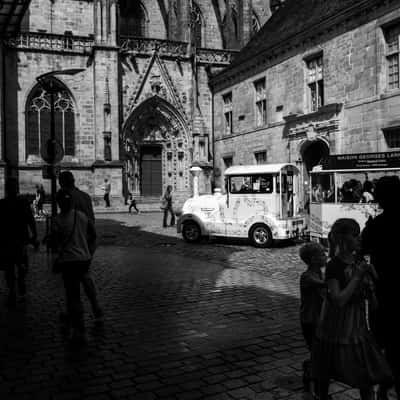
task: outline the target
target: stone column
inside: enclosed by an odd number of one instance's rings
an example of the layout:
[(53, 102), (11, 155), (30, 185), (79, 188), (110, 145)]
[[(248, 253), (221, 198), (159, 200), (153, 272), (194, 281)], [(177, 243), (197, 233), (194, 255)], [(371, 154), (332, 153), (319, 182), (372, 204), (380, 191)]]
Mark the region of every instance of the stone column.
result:
[(201, 168), (197, 166), (194, 166), (190, 168), (190, 173), (192, 174), (193, 178), (193, 197), (198, 197), (199, 195), (199, 177), (202, 170)]
[(117, 22), (117, 17), (118, 9), (117, 0), (109, 0), (111, 1), (110, 6), (110, 34), (109, 41), (111, 45), (116, 46), (117, 44), (118, 29)]
[(241, 13), (240, 19), (241, 29), (241, 47), (243, 47), (247, 44), (251, 37), (252, 31), (252, 7), (251, 5), (252, 1), (250, 0), (243, 0), (242, 7), (240, 11)]
[(180, 10), (180, 15), (181, 17), (179, 23), (181, 27), (180, 29), (181, 31), (181, 35), (179, 39), (179, 40), (184, 41), (189, 41), (191, 36), (190, 32), (191, 28), (191, 16), (192, 0), (185, 0), (180, 2), (181, 12)]

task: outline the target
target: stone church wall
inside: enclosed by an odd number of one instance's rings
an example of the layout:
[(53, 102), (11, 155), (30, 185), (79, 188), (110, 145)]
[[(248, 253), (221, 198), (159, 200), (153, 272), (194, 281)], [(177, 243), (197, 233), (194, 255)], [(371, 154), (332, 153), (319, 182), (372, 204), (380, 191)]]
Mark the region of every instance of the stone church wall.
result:
[(94, 33), (93, 0), (64, 0), (60, 1), (42, 0), (32, 0), (29, 10), (28, 16), (29, 24), (28, 22), (29, 29), (25, 29), (33, 32), (44, 31), (48, 33), (63, 34), (67, 31), (73, 32), (71, 34), (86, 36)]
[[(169, 21), (170, 33), (166, 29), (166, 21), (159, 0), (142, 0), (146, 15), (146, 37), (136, 43), (139, 47), (119, 51), (115, 41), (117, 26), (110, 26), (110, 32), (95, 32), (96, 27), (115, 24), (116, 15), (107, 21), (106, 2), (98, 0), (32, 0), (29, 11), (26, 15), (21, 28), (23, 35), (15, 38), (6, 55), (6, 74), (11, 78), (5, 83), (7, 92), (5, 121), (7, 138), (5, 150), (11, 173), (19, 176), (22, 192), (32, 192), (37, 184), (44, 184), (47, 192), (49, 181), (43, 181), (42, 174), (43, 162), (39, 156), (28, 158), (26, 138), (26, 106), (29, 95), (36, 84), (36, 77), (50, 71), (81, 68), (86, 70), (75, 76), (59, 76), (71, 94), (75, 103), (76, 151), (74, 156), (65, 157), (61, 167), (72, 169), (79, 185), (97, 199), (101, 199), (102, 193), (101, 186), (106, 176), (112, 180), (112, 195), (121, 198), (123, 182), (123, 164), (125, 160), (123, 133), (124, 124), (129, 117), (145, 100), (154, 95), (151, 82), (155, 75), (161, 76), (162, 89), (166, 92), (160, 94), (183, 119), (186, 132), (184, 186), (177, 186), (177, 195), (182, 201), (192, 193), (192, 179), (188, 170), (194, 161), (207, 166), (207, 172), (200, 179), (200, 191), (210, 192), (210, 167), (212, 159), (212, 98), (209, 83), (209, 69), (217, 70), (227, 63), (222, 53), (200, 55), (204, 62), (197, 66), (197, 93), (194, 93), (195, 83), (189, 43), (183, 45), (186, 49), (181, 57), (177, 56), (176, 47), (180, 45), (166, 40), (189, 41), (189, 3), (185, 0), (178, 0), (178, 21)], [(202, 48), (223, 49), (222, 20), (215, 7), (218, 2), (198, 0), (202, 15)], [(149, 71), (149, 63), (154, 52), (160, 46), (161, 50), (157, 56), (163, 73), (156, 62)], [(267, 0), (257, 0), (257, 13), (262, 16)], [(106, 139), (111, 136), (111, 149), (106, 158)], [(149, 45), (155, 47), (148, 53), (141, 51)], [(94, 13), (95, 7), (103, 7), (103, 13)], [(174, 2), (165, 0), (166, 11)], [(168, 46), (171, 51), (161, 54)], [(68, 39), (71, 32), (75, 39)], [(163, 187), (169, 181), (164, 178)], [(110, 9), (115, 10), (113, 2)]]

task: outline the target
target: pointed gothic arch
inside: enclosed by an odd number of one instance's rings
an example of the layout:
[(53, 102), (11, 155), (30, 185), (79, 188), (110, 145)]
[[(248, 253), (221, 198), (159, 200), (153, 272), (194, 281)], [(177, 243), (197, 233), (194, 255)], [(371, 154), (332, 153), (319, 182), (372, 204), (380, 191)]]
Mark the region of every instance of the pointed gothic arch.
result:
[(123, 131), (125, 158), (126, 184), (128, 191), (137, 195), (148, 197), (160, 196), (167, 185), (172, 185), (175, 191), (180, 192), (188, 191), (190, 187), (190, 179), (189, 168), (191, 161), (191, 147), (188, 134), (188, 126), (182, 115), (169, 103), (158, 95), (154, 95), (135, 108), (124, 124)]
[(237, 10), (235, 6), (233, 5), (232, 4), (231, 11), (231, 19), (234, 37), (235, 41), (238, 41), (239, 39), (239, 19)]
[(139, 0), (120, 0), (119, 11), (119, 34), (123, 36), (146, 37), (148, 32), (149, 19), (147, 11), (143, 3)]
[[(42, 144), (46, 142), (50, 137), (50, 95), (38, 84), (33, 87), (28, 96), (25, 107), (26, 122), (25, 128), (26, 158), (31, 157), (39, 157)], [(75, 134), (76, 130), (76, 106), (72, 94), (64, 84), (57, 79), (60, 86), (65, 89), (55, 94), (55, 128), (56, 140), (62, 144), (65, 156), (74, 156), (76, 152)]]

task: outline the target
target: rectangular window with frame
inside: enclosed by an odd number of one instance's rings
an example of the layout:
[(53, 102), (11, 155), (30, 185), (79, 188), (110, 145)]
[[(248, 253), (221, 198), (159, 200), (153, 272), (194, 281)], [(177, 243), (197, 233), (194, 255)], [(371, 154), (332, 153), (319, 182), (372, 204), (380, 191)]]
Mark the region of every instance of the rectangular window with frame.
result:
[(323, 59), (322, 55), (318, 55), (320, 56), (307, 60), (307, 81), (308, 87), (309, 109), (310, 112), (317, 112), (318, 108), (324, 105), (324, 94), (323, 71)]
[(229, 179), (229, 189), (230, 193), (235, 194), (242, 193), (251, 194), (262, 193), (269, 194), (273, 192), (273, 176), (268, 174), (262, 175), (255, 175), (245, 176), (247, 175), (239, 176), (231, 176)]
[(397, 89), (400, 88), (400, 76), (399, 72), (400, 50), (400, 23), (388, 27), (385, 31), (386, 48), (387, 70), (387, 86), (389, 90)]
[(257, 165), (264, 164), (268, 163), (267, 162), (267, 152), (265, 151), (259, 151), (254, 153), (255, 160)]
[(400, 148), (400, 127), (396, 127), (394, 128), (384, 129), (383, 131), (386, 142), (388, 147), (391, 148)]
[(230, 134), (233, 132), (233, 128), (232, 124), (233, 120), (232, 103), (232, 92), (230, 92), (224, 95), (223, 96), (223, 104), (224, 124), (224, 128), (225, 134)]
[(233, 164), (233, 157), (224, 157), (223, 160), (225, 169), (226, 169), (232, 166)]
[(265, 77), (254, 82), (255, 98), (256, 127), (267, 125), (267, 111), (266, 88), (266, 82)]

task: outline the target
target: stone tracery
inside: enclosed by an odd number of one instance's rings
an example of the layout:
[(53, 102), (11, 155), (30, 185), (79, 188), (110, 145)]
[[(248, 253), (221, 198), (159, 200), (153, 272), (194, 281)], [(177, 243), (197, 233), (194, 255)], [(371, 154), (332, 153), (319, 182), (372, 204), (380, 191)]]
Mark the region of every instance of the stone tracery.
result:
[(125, 153), (128, 190), (137, 195), (142, 194), (141, 187), (141, 177), (143, 176), (142, 163), (142, 158), (146, 148), (153, 148), (158, 149), (161, 158), (162, 178), (162, 185), (164, 188), (167, 184), (171, 184), (175, 190), (186, 190), (189, 186), (189, 178), (188, 171), (190, 163), (189, 155), (190, 151), (187, 133), (187, 128), (183, 120), (172, 106), (160, 97), (155, 95), (137, 107), (125, 124), (124, 133)]

